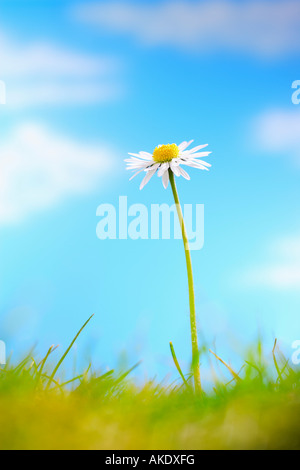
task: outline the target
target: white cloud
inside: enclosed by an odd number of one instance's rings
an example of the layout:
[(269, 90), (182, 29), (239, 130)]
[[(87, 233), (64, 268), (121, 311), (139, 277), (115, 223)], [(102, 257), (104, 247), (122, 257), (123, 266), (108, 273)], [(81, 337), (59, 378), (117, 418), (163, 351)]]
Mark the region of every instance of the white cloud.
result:
[(263, 149), (275, 155), (281, 154), (290, 156), (296, 164), (300, 166), (300, 112), (295, 105), (296, 110), (273, 110), (266, 112), (257, 119), (255, 125), (255, 133), (259, 143)]
[(105, 74), (113, 69), (116, 64), (112, 59), (105, 57), (98, 57), (76, 52), (45, 42), (37, 42), (33, 44), (26, 45), (14, 42), (3, 33), (0, 36), (0, 52), (1, 74), (7, 76), (14, 76), (21, 75), (22, 78), (35, 76), (48, 77), (55, 76), (82, 77), (91, 77), (98, 75)]
[(243, 282), (248, 286), (255, 287), (276, 289), (280, 290), (295, 289), (300, 289), (300, 266), (292, 265), (287, 265), (281, 264), (279, 265), (275, 265), (256, 268), (250, 270), (244, 277)]
[(45, 42), (37, 42), (29, 45), (17, 43), (3, 33), (0, 33), (0, 69), (1, 79), (6, 82), (6, 102), (8, 106), (40, 105), (47, 104), (82, 104), (109, 100), (120, 95), (120, 87), (116, 83), (116, 71), (120, 68), (118, 63), (114, 58), (95, 56), (76, 52)]
[(45, 83), (35, 85), (19, 86), (8, 88), (6, 93), (7, 97), (7, 104), (13, 109), (17, 107), (45, 105), (82, 105), (108, 102), (116, 99), (121, 96), (123, 92), (120, 86), (105, 83), (101, 84), (73, 83), (66, 84), (60, 83)]
[(277, 240), (270, 244), (269, 253), (272, 259), (270, 261), (255, 267), (249, 268), (240, 278), (239, 283), (242, 283), (245, 287), (267, 288), (281, 290), (289, 290), (300, 289), (300, 236), (292, 236)]
[(90, 191), (103, 182), (112, 169), (114, 162), (114, 155), (111, 149), (105, 147), (84, 145), (70, 139), (56, 135), (40, 125), (27, 123), (22, 125), (15, 129), (7, 140), (0, 145), (0, 224), (8, 224), (18, 222), (34, 212), (43, 210), (60, 202), (69, 196)]
[(191, 1), (181, 0), (171, 1), (166, 0), (159, 3), (143, 2), (137, 3), (122, 1), (118, 1), (86, 3), (76, 8), (74, 14), (79, 19), (119, 33), (125, 33), (132, 36), (145, 43), (152, 45), (167, 45), (177, 47), (186, 47), (203, 51), (220, 51), (224, 50), (250, 53), (262, 57), (280, 57), (287, 53), (300, 52), (300, 4), (298, 0), (250, 0), (241, 2), (230, 0)]
[(300, 264), (300, 236), (289, 236), (291, 237), (286, 237), (282, 239), (276, 240), (273, 244), (272, 248), (273, 252), (278, 254), (278, 255), (286, 257), (290, 259), (296, 259)]

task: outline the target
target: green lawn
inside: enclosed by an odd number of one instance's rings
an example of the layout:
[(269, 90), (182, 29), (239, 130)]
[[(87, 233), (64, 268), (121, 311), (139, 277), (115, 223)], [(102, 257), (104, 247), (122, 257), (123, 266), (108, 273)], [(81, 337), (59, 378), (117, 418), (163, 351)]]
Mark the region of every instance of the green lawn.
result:
[[(96, 376), (88, 370), (70, 384), (63, 384), (60, 378), (60, 368), (48, 367), (50, 353), (40, 362), (28, 357), (18, 366), (8, 365), (0, 371), (0, 449), (60, 449), (155, 450), (238, 449), (300, 449), (300, 373), (289, 365), (277, 348), (270, 355), (272, 361), (267, 362), (261, 355), (259, 348), (255, 348), (248, 358), (239, 374), (232, 370), (227, 372), (232, 374), (232, 381), (226, 384), (216, 381), (213, 392), (196, 397), (189, 381), (185, 384), (178, 373), (178, 381), (168, 387), (150, 382), (139, 388), (130, 380), (130, 370), (124, 373), (111, 372)], [(220, 363), (220, 367), (230, 367)], [(212, 355), (213, 361), (219, 360)]]

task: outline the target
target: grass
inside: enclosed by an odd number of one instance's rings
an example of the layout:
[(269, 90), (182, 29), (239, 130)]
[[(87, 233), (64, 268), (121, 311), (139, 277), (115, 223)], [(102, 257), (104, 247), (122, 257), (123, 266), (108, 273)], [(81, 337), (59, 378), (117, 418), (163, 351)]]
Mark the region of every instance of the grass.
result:
[(271, 353), (272, 363), (262, 356), (261, 343), (248, 355), (240, 372), (235, 371), (212, 351), (211, 358), (231, 374), (232, 379), (227, 385), (216, 379), (212, 393), (197, 396), (192, 390), (190, 376), (183, 376), (173, 346), (171, 350), (178, 372), (178, 381), (168, 386), (150, 381), (139, 388), (130, 379), (130, 374), (137, 364), (127, 371), (120, 372), (108, 371), (104, 375), (92, 373), (90, 366), (83, 374), (64, 384), (59, 378), (59, 369), (69, 351), (69, 347), (55, 367), (49, 368), (48, 363), (54, 348), (50, 348), (43, 359), (36, 361), (30, 355), (15, 367), (10, 363), (0, 370), (0, 446), (1, 450), (30, 449), (70, 449), (149, 450), (244, 449), (300, 449), (300, 373), (292, 368), (279, 350), (275, 341), (274, 349)]

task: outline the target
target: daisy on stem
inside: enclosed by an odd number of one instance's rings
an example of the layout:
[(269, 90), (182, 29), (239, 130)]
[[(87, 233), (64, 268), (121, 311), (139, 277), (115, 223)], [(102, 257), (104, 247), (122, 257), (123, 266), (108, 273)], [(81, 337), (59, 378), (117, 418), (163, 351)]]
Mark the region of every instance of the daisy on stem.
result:
[(155, 173), (162, 178), (162, 182), (165, 189), (170, 181), (183, 238), (187, 270), (189, 291), (190, 320), (192, 348), (192, 364), (194, 379), (195, 391), (201, 393), (201, 384), (198, 341), (197, 330), (197, 322), (195, 306), (195, 298), (191, 256), (189, 247), (188, 238), (185, 226), (181, 207), (179, 199), (174, 176), (182, 176), (189, 181), (189, 175), (182, 167), (182, 165), (203, 170), (207, 170), (211, 165), (200, 158), (206, 157), (212, 152), (200, 151), (208, 146), (206, 144), (187, 150), (193, 141), (189, 142), (184, 142), (177, 146), (176, 144), (160, 145), (154, 149), (153, 154), (143, 151), (136, 154), (130, 153), (131, 158), (125, 160), (127, 163), (127, 169), (136, 171), (130, 180), (142, 172), (146, 173), (139, 188), (141, 189), (147, 184)]

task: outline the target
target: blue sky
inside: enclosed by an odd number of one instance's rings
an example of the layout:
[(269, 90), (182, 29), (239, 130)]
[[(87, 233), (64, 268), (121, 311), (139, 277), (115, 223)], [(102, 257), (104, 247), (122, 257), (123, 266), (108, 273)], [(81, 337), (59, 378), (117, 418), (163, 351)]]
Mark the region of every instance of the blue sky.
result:
[(187, 283), (181, 241), (125, 240), (100, 241), (96, 236), (96, 209), (100, 203), (117, 204), (119, 196), (127, 195), (129, 204), (173, 202), (170, 189), (164, 190), (159, 179), (155, 177), (141, 193), (137, 179), (129, 183), (123, 160), (128, 152), (151, 151), (159, 144), (194, 139), (196, 144), (209, 143), (211, 172), (191, 171), (191, 182), (180, 179), (177, 184), (182, 202), (205, 204), (205, 245), (202, 251), (192, 253), (200, 327), (210, 345), (215, 339), (219, 351), (230, 360), (262, 330), (269, 346), (276, 335), (289, 350), (292, 341), (299, 339), (300, 237), (299, 205), (300, 145), (300, 106), (292, 105), (292, 81), (299, 79), (300, 36), (298, 29), (300, 14), (298, 1), (151, 2), (106, 2), (28, 1), (2, 0), (0, 30), (0, 78), (7, 86), (7, 106), (0, 106), (0, 200), (0, 336), (17, 355), (36, 343), (41, 354), (53, 343), (65, 346), (82, 323), (94, 312), (95, 317), (78, 344), (78, 357), (91, 355), (97, 367), (113, 367), (123, 351), (127, 351), (130, 362), (145, 360), (141, 369), (145, 375), (162, 377), (172, 369), (168, 346), (171, 339), (186, 368), (190, 357)]

